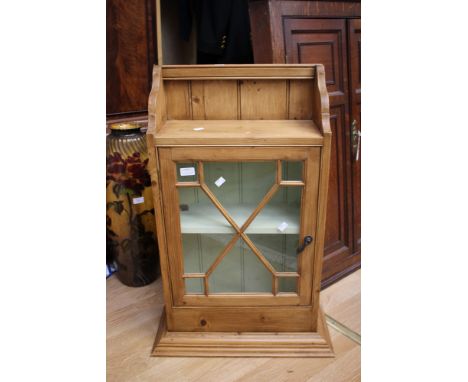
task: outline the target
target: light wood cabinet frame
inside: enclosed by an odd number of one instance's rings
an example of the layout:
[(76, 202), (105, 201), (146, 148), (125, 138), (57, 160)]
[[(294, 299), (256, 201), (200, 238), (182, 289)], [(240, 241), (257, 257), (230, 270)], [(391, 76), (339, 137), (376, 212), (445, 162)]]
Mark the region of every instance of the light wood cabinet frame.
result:
[[(193, 160), (202, 162), (206, 160), (228, 161), (239, 160), (245, 161), (258, 160), (280, 161), (285, 160), (304, 161), (305, 179), (310, 180), (299, 184), (304, 185), (301, 212), (301, 227), (300, 238), (309, 235), (316, 237), (318, 192), (318, 181), (321, 147), (305, 147), (290, 151), (289, 147), (268, 148), (260, 147), (255, 149), (255, 156), (250, 148), (230, 148), (220, 152), (218, 148), (201, 148), (187, 152), (186, 148), (159, 148), (162, 178), (165, 180), (162, 185), (162, 191), (164, 203), (169, 212), (166, 216), (166, 235), (170, 244), (168, 251), (174, 302), (174, 306), (225, 306), (234, 305), (238, 306), (279, 305), (312, 305), (311, 297), (313, 267), (312, 260), (314, 256), (315, 246), (308, 246), (298, 258), (300, 279), (298, 291), (295, 295), (278, 293), (276, 284), (271, 294), (219, 294), (207, 296), (195, 295), (184, 295), (184, 277), (179, 214), (179, 201), (174, 187), (183, 187), (183, 184), (178, 184), (175, 178), (175, 161)], [(272, 195), (273, 193), (266, 194), (263, 201), (251, 216), (251, 221), (247, 220), (241, 228), (233, 221), (238, 232), (236, 236), (241, 236), (255, 216)], [(294, 187), (296, 183), (278, 179), (270, 191), (275, 191), (279, 186)], [(272, 274), (284, 275), (284, 272), (278, 272), (273, 269)], [(197, 186), (198, 181), (185, 186)], [(262, 261), (269, 263), (260, 253)], [(200, 186), (206, 192), (210, 192), (206, 187)], [(206, 273), (211, 273), (211, 267)], [(274, 275), (273, 280), (279, 279)], [(224, 214), (230, 215), (224, 210)], [(270, 269), (271, 265), (267, 264)]]
[[(156, 213), (156, 221), (165, 304), (165, 309), (153, 350), (153, 355), (213, 355), (213, 346), (218, 347), (223, 355), (268, 356), (332, 356), (333, 352), (319, 306), (320, 279), (322, 263), (331, 133), (329, 122), (328, 97), (322, 65), (226, 65), (220, 66), (199, 65), (195, 66), (154, 66), (153, 85), (149, 100), (149, 124), (147, 136), (150, 159), (149, 165)], [(177, 190), (184, 187), (196, 187), (205, 194), (234, 229), (234, 238), (242, 238), (258, 259), (272, 275), (272, 293), (210, 293), (207, 280), (211, 273), (234, 244), (233, 238), (205, 273), (185, 273), (182, 251), (179, 201)], [(299, 236), (301, 241), (308, 234), (315, 240), (298, 257), (297, 272), (278, 272), (255, 246), (244, 232), (280, 187), (302, 187)], [(223, 162), (247, 162), (267, 161), (276, 163), (276, 180), (247, 220), (241, 225), (236, 223), (206, 185), (203, 178), (203, 163), (212, 161)], [(178, 182), (176, 175), (176, 162), (194, 162), (198, 167), (198, 181)], [(304, 163), (302, 180), (284, 180), (281, 175), (281, 161), (300, 161)], [(297, 293), (281, 293), (278, 289), (278, 279), (285, 276), (298, 278)], [(184, 281), (188, 278), (201, 278), (204, 283), (204, 294), (186, 294)]]

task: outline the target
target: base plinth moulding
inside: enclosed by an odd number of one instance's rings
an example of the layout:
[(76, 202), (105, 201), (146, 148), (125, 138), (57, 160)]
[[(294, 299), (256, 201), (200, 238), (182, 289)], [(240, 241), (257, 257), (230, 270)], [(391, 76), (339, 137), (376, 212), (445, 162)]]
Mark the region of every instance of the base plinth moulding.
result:
[(335, 357), (328, 330), (322, 310), (320, 309), (318, 321), (318, 332), (310, 332), (271, 333), (263, 332), (236, 333), (226, 332), (167, 332), (165, 311), (163, 311), (151, 356), (166, 357), (245, 357)]

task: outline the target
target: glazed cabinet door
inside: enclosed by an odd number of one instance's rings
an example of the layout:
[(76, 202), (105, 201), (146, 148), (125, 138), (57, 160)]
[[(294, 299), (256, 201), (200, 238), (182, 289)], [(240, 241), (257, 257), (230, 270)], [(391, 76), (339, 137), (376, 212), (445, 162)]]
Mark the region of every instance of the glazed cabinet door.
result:
[(193, 148), (158, 148), (160, 166), (172, 294), (175, 306), (210, 306), (311, 305), (314, 257), (317, 250), (315, 244), (320, 157), (321, 147), (281, 148), (238, 147), (234, 148)]

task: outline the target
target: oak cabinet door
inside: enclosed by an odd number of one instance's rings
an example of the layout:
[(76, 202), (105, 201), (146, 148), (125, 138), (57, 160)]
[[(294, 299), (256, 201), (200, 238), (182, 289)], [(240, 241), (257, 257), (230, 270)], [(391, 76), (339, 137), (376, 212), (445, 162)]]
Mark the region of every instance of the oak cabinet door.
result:
[(312, 305), (312, 286), (316, 249), (317, 209), (321, 147), (281, 148), (244, 148), (159, 148), (160, 167), (173, 300), (175, 306), (251, 306)]
[(350, 92), (352, 127), (352, 139), (353, 156), (352, 160), (353, 204), (353, 252), (360, 255), (361, 243), (361, 189), (360, 185), (361, 179), (361, 120), (361, 23), (360, 19), (353, 19), (348, 21), (348, 30), (350, 62)]
[[(327, 208), (327, 217), (323, 269), (322, 278), (325, 280), (338, 274), (352, 264), (355, 260), (352, 255), (353, 249), (353, 212), (352, 208), (353, 202), (351, 171), (351, 164), (352, 150), (350, 141), (348, 53), (347, 38), (347, 19), (339, 19), (295, 18), (291, 16), (284, 19), (284, 32), (286, 63), (323, 63), (325, 67), (327, 88), (330, 100), (330, 122), (333, 134), (331, 152), (329, 186)], [(355, 220), (361, 218), (355, 215)]]

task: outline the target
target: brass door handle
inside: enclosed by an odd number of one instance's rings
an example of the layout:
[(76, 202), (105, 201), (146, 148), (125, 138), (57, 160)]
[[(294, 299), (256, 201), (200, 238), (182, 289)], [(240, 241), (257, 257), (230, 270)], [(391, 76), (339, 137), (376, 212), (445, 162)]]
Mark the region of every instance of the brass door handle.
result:
[(359, 129), (357, 127), (357, 121), (353, 120), (351, 127), (351, 136), (353, 153), (353, 157), (355, 161), (359, 161), (360, 147), (361, 133)]

